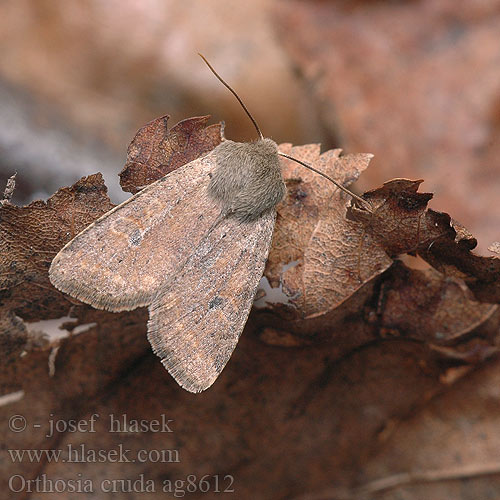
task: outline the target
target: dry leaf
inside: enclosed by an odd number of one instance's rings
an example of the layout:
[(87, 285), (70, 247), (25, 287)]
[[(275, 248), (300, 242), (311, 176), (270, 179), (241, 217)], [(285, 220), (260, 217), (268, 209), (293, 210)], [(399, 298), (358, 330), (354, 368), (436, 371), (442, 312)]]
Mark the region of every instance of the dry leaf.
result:
[(436, 225), (443, 225), (447, 223), (453, 231), (444, 238), (437, 239), (430, 246), (419, 248), (419, 255), (426, 260), (434, 267), (447, 276), (462, 278), (478, 300), (482, 302), (496, 303), (500, 302), (500, 259), (493, 257), (486, 257), (474, 254), (471, 250), (475, 247), (476, 240), (455, 221), (452, 221), (448, 215), (429, 210), (429, 214), (434, 218)]
[(366, 192), (363, 196), (373, 208), (371, 213), (356, 207), (351, 207), (349, 211), (349, 218), (363, 224), (365, 231), (373, 237), (389, 256), (395, 256), (405, 253), (413, 253), (419, 248), (428, 246), (437, 239), (453, 231), (445, 224), (437, 224), (435, 220), (427, 210), (427, 204), (433, 195), (429, 193), (417, 193), (418, 188), (422, 180), (414, 181), (403, 179), (395, 179), (384, 183), (383, 187)]
[(135, 193), (143, 188), (179, 167), (207, 153), (213, 149), (221, 142), (223, 130), (220, 123), (206, 126), (210, 116), (195, 117), (182, 120), (168, 130), (168, 114), (151, 121), (138, 131), (128, 148), (128, 154), (126, 164), (120, 174), (120, 183), (124, 191)]
[[(272, 249), (269, 257), (265, 275), (273, 288), (281, 283), (296, 319), (311, 316), (329, 310), (324, 301), (332, 302), (332, 289), (335, 285), (335, 278), (331, 274), (331, 266), (336, 266), (336, 260), (332, 263), (328, 258), (336, 251), (335, 243), (342, 245), (349, 245), (349, 239), (355, 239), (359, 227), (345, 220), (345, 211), (349, 198), (326, 179), (288, 160), (283, 160), (283, 175), (288, 188), (288, 196), (278, 208), (278, 215)], [(295, 147), (288, 145), (280, 145), (280, 150), (310, 164), (317, 169), (345, 185), (352, 183), (368, 165), (372, 155), (368, 154), (341, 155), (341, 150), (331, 150), (320, 155), (319, 146), (315, 145)], [(338, 236), (343, 230), (346, 238), (339, 242)], [(379, 266), (389, 265), (393, 261), (387, 260)], [(315, 254), (317, 246), (322, 246), (325, 253), (320, 250)], [(359, 288), (359, 281), (355, 275), (356, 289)], [(330, 289), (327, 297), (323, 293), (324, 289)], [(345, 287), (345, 282), (339, 284), (339, 288)], [(336, 233), (331, 234), (332, 227)]]
[(48, 269), (53, 258), (60, 248), (94, 220), (112, 208), (101, 174), (95, 174), (82, 179), (69, 188), (63, 188), (46, 201), (36, 201), (25, 207), (20, 207), (7, 203), (0, 207), (0, 294), (4, 311), (12, 310), (24, 319), (33, 321), (64, 316), (70, 304), (50, 283), (48, 277)]
[(391, 270), (384, 283), (384, 291), (382, 296), (383, 306), (381, 313), (381, 321), (383, 328), (398, 332), (398, 335), (430, 343), (443, 343), (466, 335), (483, 323), (498, 309), (497, 305), (479, 303), (461, 279), (444, 276), (431, 268), (423, 271), (409, 269), (400, 263)]

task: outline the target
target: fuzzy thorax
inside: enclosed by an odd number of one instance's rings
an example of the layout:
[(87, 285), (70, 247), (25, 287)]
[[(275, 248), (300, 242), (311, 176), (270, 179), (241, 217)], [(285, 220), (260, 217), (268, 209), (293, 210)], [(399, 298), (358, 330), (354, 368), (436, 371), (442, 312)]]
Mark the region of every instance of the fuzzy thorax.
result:
[(249, 143), (240, 143), (226, 140), (215, 149), (217, 164), (210, 181), (209, 188), (209, 194), (221, 203), (223, 214), (232, 215), (242, 221), (248, 221), (255, 220), (267, 211), (274, 208), (284, 197), (286, 189), (281, 172), (277, 144), (268, 138)]

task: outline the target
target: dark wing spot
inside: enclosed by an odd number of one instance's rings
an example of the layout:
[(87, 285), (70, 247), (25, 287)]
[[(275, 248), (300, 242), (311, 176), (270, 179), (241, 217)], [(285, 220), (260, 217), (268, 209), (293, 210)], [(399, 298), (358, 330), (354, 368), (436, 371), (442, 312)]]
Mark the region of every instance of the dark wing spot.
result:
[(222, 297), (216, 296), (209, 302), (209, 309), (212, 309), (222, 304), (223, 303), (223, 299), (221, 298)]
[(298, 188), (295, 194), (295, 198), (298, 200), (302, 200), (306, 198), (307, 198), (308, 194), (304, 191)]
[(136, 229), (129, 237), (129, 241), (130, 245), (134, 246), (138, 246), (141, 242), (142, 241), (142, 237), (141, 233), (139, 229)]

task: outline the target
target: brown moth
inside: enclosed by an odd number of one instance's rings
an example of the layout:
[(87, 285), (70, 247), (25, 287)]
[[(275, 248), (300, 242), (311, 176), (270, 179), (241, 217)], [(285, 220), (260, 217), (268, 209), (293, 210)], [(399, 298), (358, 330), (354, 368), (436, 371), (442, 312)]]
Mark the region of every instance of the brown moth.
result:
[[(333, 180), (304, 163), (279, 152), (276, 142), (263, 137), (255, 121), (239, 97), (219, 76), (205, 58), (201, 56), (216, 76), (236, 97), (255, 126), (260, 138), (252, 143), (241, 143), (225, 140), (210, 153), (179, 168), (146, 187), (104, 215), (72, 239), (53, 259), (49, 272), (51, 282), (60, 290), (96, 308), (116, 312), (149, 306), (148, 337), (153, 349), (169, 372), (182, 387), (191, 392), (201, 392), (213, 384), (230, 358), (246, 322), (269, 253), (276, 214), (276, 206), (287, 192), (280, 170), (279, 155), (290, 158), (319, 173), (360, 201), (364, 201)], [(185, 221), (185, 228), (178, 224), (170, 225), (171, 220)], [(197, 231), (191, 229), (190, 221), (195, 219)]]

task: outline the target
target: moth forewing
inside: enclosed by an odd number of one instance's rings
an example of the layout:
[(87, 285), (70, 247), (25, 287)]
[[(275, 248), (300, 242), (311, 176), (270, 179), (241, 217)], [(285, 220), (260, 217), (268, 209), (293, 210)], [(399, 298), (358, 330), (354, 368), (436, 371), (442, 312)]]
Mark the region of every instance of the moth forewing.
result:
[(116, 312), (150, 305), (159, 288), (174, 277), (220, 214), (220, 207), (205, 194), (216, 162), (214, 152), (181, 167), (148, 186), (104, 215), (72, 239), (54, 258), (49, 271), (50, 281), (60, 290), (94, 307)]
[(248, 317), (270, 248), (276, 213), (273, 208), (252, 222), (240, 222), (234, 217), (224, 218), (199, 245), (175, 280), (159, 292), (150, 308), (150, 319), (148, 325), (148, 338), (155, 352), (169, 372), (180, 385), (191, 392), (200, 392), (210, 387), (219, 375), (233, 352)]

